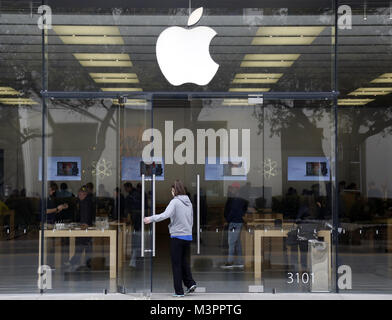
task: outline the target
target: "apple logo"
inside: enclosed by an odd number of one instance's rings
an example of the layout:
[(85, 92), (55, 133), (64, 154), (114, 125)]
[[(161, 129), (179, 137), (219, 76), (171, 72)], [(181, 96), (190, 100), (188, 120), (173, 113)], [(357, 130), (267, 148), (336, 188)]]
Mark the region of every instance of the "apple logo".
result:
[[(175, 86), (179, 86), (185, 83), (193, 83), (201, 86), (206, 85), (210, 82), (217, 72), (219, 65), (212, 60), (209, 51), (210, 42), (217, 33), (211, 28), (203, 26), (190, 29), (174, 26), (166, 29), (159, 35), (156, 45), (156, 55), (159, 66), (163, 74), (170, 84)], [(200, 19), (203, 13), (202, 7), (195, 10), (190, 16), (188, 20), (188, 27), (197, 23)]]

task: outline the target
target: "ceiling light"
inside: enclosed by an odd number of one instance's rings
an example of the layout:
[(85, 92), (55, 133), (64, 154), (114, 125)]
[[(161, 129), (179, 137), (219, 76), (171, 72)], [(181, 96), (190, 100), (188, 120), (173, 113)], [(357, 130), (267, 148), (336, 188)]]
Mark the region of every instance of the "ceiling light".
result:
[[(127, 102), (120, 105), (135, 106), (143, 106), (147, 105), (147, 101), (144, 99), (127, 99)], [(119, 105), (118, 99), (113, 99), (112, 102), (113, 104), (118, 105)]]
[(131, 78), (136, 78), (137, 80), (137, 76), (136, 73), (89, 73), (89, 75), (93, 78)]
[(53, 29), (57, 34), (62, 35), (102, 35), (117, 36), (121, 36), (120, 32), (118, 27), (112, 26), (99, 26), (95, 25), (89, 26), (73, 25), (75, 26), (67, 25), (56, 25), (58, 26), (53, 26)]
[(274, 79), (278, 79), (284, 74), (282, 73), (239, 73), (235, 75), (235, 78), (240, 78), (244, 79), (253, 78), (257, 78)]
[(89, 73), (89, 74), (93, 79), (96, 83), (139, 83), (139, 81), (136, 74), (134, 73)]
[(278, 79), (234, 79), (232, 82), (232, 83), (237, 84), (267, 84), (271, 83), (271, 84), (279, 82), (278, 81)]
[(141, 88), (121, 88), (117, 87), (115, 88), (101, 88), (102, 91), (117, 91), (115, 92), (119, 91), (136, 92), (143, 91), (143, 89)]
[(355, 105), (359, 106), (361, 105), (365, 105), (375, 100), (373, 99), (339, 99), (338, 101), (338, 105), (342, 106), (347, 105)]
[(243, 67), (291, 67), (294, 62), (294, 61), (250, 61), (243, 61), (240, 66)]
[(79, 60), (126, 60), (130, 61), (130, 58), (128, 54), (116, 54), (90, 53), (73, 53), (74, 57)]
[(283, 74), (279, 73), (275, 73), (271, 74), (264, 73), (256, 74), (258, 73), (251, 74), (253, 73), (239, 73), (241, 74), (237, 74), (232, 82), (233, 83), (239, 84), (243, 83), (242, 84), (248, 83), (253, 84), (260, 83), (258, 84), (273, 83), (277, 83), (279, 79)]
[(370, 82), (373, 83), (392, 83), (392, 73), (386, 73), (384, 74), (372, 81)]
[(122, 38), (118, 27), (110, 26), (68, 26), (53, 26), (53, 30), (58, 34), (63, 43), (68, 44), (93, 44), (102, 45), (106, 44), (113, 45), (123, 45), (124, 43)]
[(230, 87), (229, 92), (266, 92), (270, 91), (270, 88), (231, 88)]
[(134, 78), (131, 79), (127, 78), (93, 78), (93, 80), (97, 83), (139, 83), (139, 80)]
[(0, 98), (0, 104), (13, 105), (32, 105), (39, 104), (33, 100), (29, 98)]
[(283, 61), (281, 60), (288, 61), (293, 61), (297, 60), (300, 56), (300, 54), (246, 54), (244, 58), (244, 60), (258, 61), (262, 60), (262, 61), (266, 60), (267, 61)]
[(91, 45), (124, 45), (124, 41), (123, 41), (122, 37), (112, 37), (92, 36), (60, 36), (60, 38), (64, 44), (75, 45), (80, 45), (84, 44)]
[(222, 103), (222, 105), (229, 106), (249, 106), (248, 99), (224, 99)]
[(14, 89), (10, 87), (0, 87), (0, 95), (17, 95), (20, 93)]
[(130, 61), (107, 61), (103, 60), (99, 61), (87, 61), (79, 60), (80, 64), (84, 67), (132, 67), (132, 62)]
[(316, 37), (276, 37), (271, 38), (265, 37), (255, 37), (252, 41), (251, 45), (308, 45), (312, 44)]
[(320, 34), (325, 28), (320, 26), (306, 26), (304, 27), (295, 26), (291, 27), (260, 27), (257, 32), (255, 37), (252, 42), (252, 45), (310, 45)]
[(94, 53), (96, 54), (82, 53), (76, 53), (72, 55), (74, 55), (76, 59), (80, 62), (82, 66), (87, 67), (132, 67), (132, 63), (128, 54), (100, 54)]
[(353, 96), (362, 95), (375, 95), (373, 96), (382, 95), (386, 95), (391, 93), (392, 92), (392, 88), (374, 88), (368, 87), (370, 88), (359, 88), (356, 90), (348, 94), (349, 95), (355, 95)]
[(260, 27), (257, 32), (256, 36), (292, 36), (318, 36), (325, 28), (326, 27), (320, 26), (289, 26), (291, 27), (284, 26), (281, 26), (277, 27)]
[(249, 103), (249, 99), (242, 99), (230, 98), (228, 99), (224, 99), (222, 103), (222, 105), (227, 106), (251, 106), (257, 104), (255, 103)]

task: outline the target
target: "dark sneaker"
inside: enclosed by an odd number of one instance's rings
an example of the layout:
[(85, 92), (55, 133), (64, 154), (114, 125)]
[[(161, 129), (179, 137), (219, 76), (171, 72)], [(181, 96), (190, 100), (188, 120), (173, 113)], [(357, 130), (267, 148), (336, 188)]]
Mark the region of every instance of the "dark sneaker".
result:
[(234, 266), (230, 263), (226, 263), (220, 267), (223, 269), (232, 269), (233, 267)]
[(185, 294), (186, 295), (190, 294), (194, 292), (196, 288), (196, 285), (192, 285), (191, 287), (186, 289)]

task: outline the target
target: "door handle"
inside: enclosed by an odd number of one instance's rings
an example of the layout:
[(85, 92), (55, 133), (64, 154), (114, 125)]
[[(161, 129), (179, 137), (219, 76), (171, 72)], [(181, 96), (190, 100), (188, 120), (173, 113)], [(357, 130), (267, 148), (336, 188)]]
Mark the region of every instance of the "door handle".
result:
[(145, 190), (145, 176), (146, 175), (142, 174), (142, 182), (141, 201), (141, 242), (141, 257), (144, 257), (144, 227), (145, 209), (145, 196), (144, 198)]
[[(156, 178), (155, 174), (153, 174), (152, 179), (152, 215), (154, 216), (156, 213), (156, 205), (155, 188), (155, 184)], [(155, 229), (156, 225), (154, 222), (152, 227), (153, 231), (153, 247), (152, 249), (153, 257), (155, 257), (155, 242), (156, 238), (155, 234), (156, 230)]]
[(200, 175), (197, 175), (197, 254), (200, 254)]

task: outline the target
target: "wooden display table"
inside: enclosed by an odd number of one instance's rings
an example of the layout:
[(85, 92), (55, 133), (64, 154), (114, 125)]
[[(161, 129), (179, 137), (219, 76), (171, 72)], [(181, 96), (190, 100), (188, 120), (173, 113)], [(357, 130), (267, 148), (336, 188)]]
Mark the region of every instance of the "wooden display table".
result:
[[(262, 242), (265, 237), (287, 237), (287, 235), (290, 230), (288, 229), (266, 229), (255, 229), (254, 232), (254, 277), (256, 281), (261, 281), (262, 277), (262, 269), (263, 255), (261, 254), (262, 248)], [(321, 230), (318, 232), (318, 236), (323, 238), (325, 242), (327, 242), (328, 247), (329, 269), (329, 275), (330, 273), (329, 279), (331, 279), (331, 234), (330, 230)]]
[[(105, 238), (105, 237), (110, 239), (109, 251), (110, 261), (110, 278), (116, 278), (117, 272), (117, 230), (99, 230), (95, 229), (91, 230), (58, 230), (55, 229), (51, 230), (45, 230), (44, 235), (44, 239), (45, 243), (44, 248), (44, 264), (48, 263), (47, 262), (47, 251), (46, 238), (55, 238), (55, 268), (60, 267), (61, 263), (61, 238), (69, 238), (70, 242), (69, 249), (69, 256), (72, 257), (75, 252), (75, 238), (83, 237), (100, 238)], [(40, 229), (39, 238), (39, 266), (41, 266), (41, 244), (42, 232)]]
[[(270, 228), (274, 227), (275, 220), (283, 218), (283, 214), (277, 213), (271, 217), (270, 215), (265, 218), (260, 218), (254, 219), (250, 221), (245, 224), (245, 232), (242, 233), (242, 243), (244, 243), (244, 265), (245, 269), (251, 270), (254, 266), (254, 235), (251, 231), (257, 229), (263, 229), (266, 227)], [(283, 223), (283, 227), (289, 229), (291, 228), (296, 224), (292, 223)]]
[(125, 261), (126, 256), (127, 240), (127, 226), (125, 222), (119, 222), (121, 223), (115, 222), (110, 222), (109, 225), (111, 229), (117, 229), (118, 233), (118, 240), (117, 244), (118, 248), (118, 259), (117, 264), (118, 262), (118, 266), (120, 269)]

